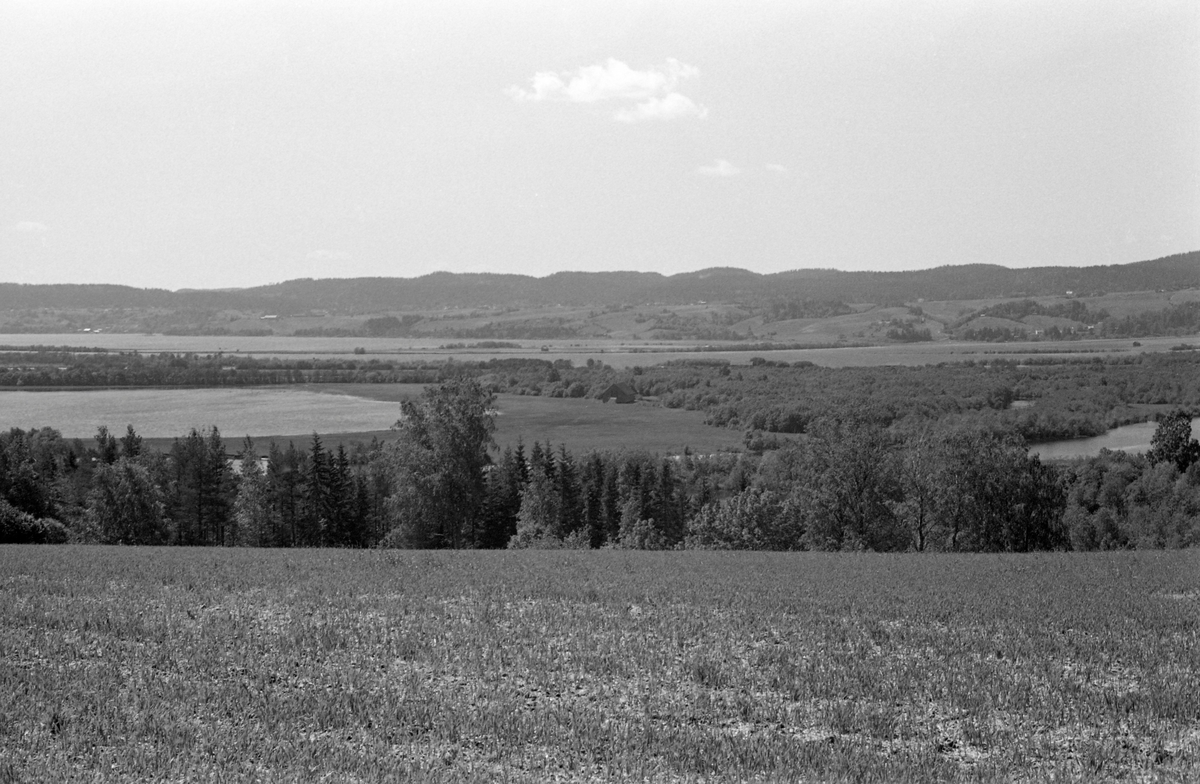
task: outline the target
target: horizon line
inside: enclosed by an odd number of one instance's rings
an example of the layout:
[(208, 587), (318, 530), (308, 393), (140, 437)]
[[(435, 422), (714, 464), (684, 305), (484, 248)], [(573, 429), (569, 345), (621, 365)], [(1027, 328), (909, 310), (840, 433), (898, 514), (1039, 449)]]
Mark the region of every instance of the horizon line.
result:
[(315, 277), (307, 276), (245, 286), (216, 286), (211, 288), (183, 287), (175, 289), (119, 283), (98, 282), (86, 283), (25, 283), (13, 281), (0, 281), (2, 286), (45, 287), (68, 286), (112, 286), (147, 291), (163, 291), (171, 293), (192, 292), (237, 292), (283, 285), (303, 281), (405, 280), (415, 281), (439, 275), (460, 276), (494, 276), (544, 280), (559, 275), (606, 275), (623, 274), (652, 275), (667, 279), (716, 272), (746, 273), (758, 277), (770, 277), (806, 272), (836, 273), (846, 275), (900, 275), (933, 272), (941, 270), (980, 267), (1029, 272), (1044, 270), (1084, 270), (1131, 266), (1200, 253), (1200, 248), (1154, 258), (1122, 263), (1074, 265), (1046, 265), (1023, 267), (1012, 267), (1001, 264), (980, 262), (959, 264), (946, 264), (930, 267), (893, 270), (845, 270), (832, 267), (803, 267), (775, 272), (759, 272), (742, 267), (718, 266), (674, 273), (626, 269), (600, 270), (559, 270), (542, 275), (508, 272), (464, 271), (437, 270), (412, 277), (397, 275), (361, 275), (349, 277)]

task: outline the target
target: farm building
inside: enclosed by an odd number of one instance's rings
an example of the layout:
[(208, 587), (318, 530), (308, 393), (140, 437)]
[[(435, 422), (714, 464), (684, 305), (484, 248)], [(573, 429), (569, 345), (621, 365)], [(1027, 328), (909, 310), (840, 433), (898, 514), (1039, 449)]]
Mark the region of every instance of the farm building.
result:
[(611, 399), (617, 403), (631, 403), (635, 402), (637, 398), (637, 394), (633, 387), (627, 383), (615, 383), (602, 392), (598, 398), (603, 402), (609, 402)]

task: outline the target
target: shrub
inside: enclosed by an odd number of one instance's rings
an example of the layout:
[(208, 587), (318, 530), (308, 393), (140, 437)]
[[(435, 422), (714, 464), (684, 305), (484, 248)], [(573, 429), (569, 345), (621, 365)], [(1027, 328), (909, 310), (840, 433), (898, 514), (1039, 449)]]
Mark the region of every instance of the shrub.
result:
[(68, 538), (68, 531), (59, 521), (51, 519), (40, 519), (15, 508), (4, 499), (0, 497), (0, 544), (48, 543), (53, 544), (65, 543)]

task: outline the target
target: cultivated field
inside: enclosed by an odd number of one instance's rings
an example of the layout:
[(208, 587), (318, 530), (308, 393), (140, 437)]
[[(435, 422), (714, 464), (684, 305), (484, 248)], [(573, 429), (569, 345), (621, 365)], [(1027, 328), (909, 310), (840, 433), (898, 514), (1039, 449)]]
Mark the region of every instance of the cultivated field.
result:
[[(593, 450), (643, 449), (653, 453), (680, 453), (688, 446), (693, 452), (710, 453), (726, 449), (740, 449), (743, 435), (737, 430), (707, 426), (703, 412), (667, 408), (645, 403), (619, 405), (586, 398), (557, 398), (508, 394), (499, 394), (496, 401), (496, 442), (500, 447), (515, 446), (520, 438), (527, 446), (534, 441), (549, 442), (554, 446), (563, 445), (578, 455)], [(376, 401), (396, 401), (419, 394), (420, 385), (398, 384), (330, 384), (312, 388), (338, 396), (353, 395)]]
[(399, 418), (398, 404), (348, 395), (327, 395), (301, 387), (229, 387), (197, 389), (181, 388), (159, 389), (81, 389), (36, 391), (0, 390), (0, 428), (53, 426), (68, 438), (90, 439), (101, 424), (120, 435), (130, 423), (144, 438), (170, 438), (186, 435), (190, 428), (202, 429), (216, 425), (226, 438), (239, 439), (246, 434), (257, 435), (278, 433), (308, 435), (315, 429), (322, 433), (385, 430)]
[[(426, 339), (259, 336), (176, 336), (112, 333), (68, 333), (60, 334), (0, 334), (0, 346), (64, 345), (146, 353), (239, 353), (260, 357), (311, 357), (357, 359), (379, 358), (400, 361), (444, 361), (451, 358), (474, 361), (502, 358), (568, 359), (578, 365), (592, 358), (620, 370), (680, 359), (724, 359), (736, 364), (747, 364), (752, 356), (765, 356), (778, 361), (808, 361), (826, 367), (901, 365), (919, 365), (1003, 357), (1012, 359), (1061, 355), (1071, 357), (1102, 356), (1134, 352), (1165, 351), (1181, 343), (1196, 344), (1196, 338), (1158, 338), (990, 343), (945, 341), (870, 346), (765, 350), (750, 347), (750, 343), (713, 343), (712, 350), (696, 351), (705, 341), (658, 341), (570, 340), (516, 341), (521, 349), (440, 348), (448, 341)], [(360, 347), (366, 355), (354, 353)]]
[[(192, 428), (218, 427), (232, 449), (244, 435), (252, 435), (262, 448), (269, 440), (305, 442), (315, 429), (330, 446), (346, 441), (394, 438), (389, 429), (399, 416), (398, 400), (419, 395), (424, 386), (415, 384), (323, 384), (256, 388), (244, 387), (201, 389), (85, 389), (42, 391), (0, 390), (0, 429), (51, 426), (68, 438), (91, 439), (102, 424), (118, 435), (130, 424), (154, 446), (163, 447)], [(672, 409), (645, 404), (615, 405), (593, 400), (502, 394), (497, 397), (496, 442), (501, 447), (536, 441), (564, 444), (573, 452), (635, 448), (661, 453), (680, 453), (685, 446), (704, 454), (741, 446), (741, 432), (706, 426), (701, 412)]]
[(1011, 556), (899, 556), (733, 553), (278, 551), (6, 546), (0, 553), (0, 781), (314, 780), (981, 781), (1196, 780), (1200, 773), (1200, 552)]

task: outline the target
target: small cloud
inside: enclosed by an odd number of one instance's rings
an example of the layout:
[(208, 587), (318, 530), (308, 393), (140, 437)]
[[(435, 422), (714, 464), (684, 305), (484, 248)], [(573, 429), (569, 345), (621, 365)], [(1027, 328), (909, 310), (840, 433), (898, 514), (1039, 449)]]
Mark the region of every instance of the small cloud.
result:
[(668, 120), (686, 117), (703, 118), (707, 116), (707, 108), (699, 105), (690, 99), (676, 92), (672, 92), (662, 98), (653, 97), (630, 108), (619, 109), (613, 117), (620, 122), (631, 123), (647, 120)]
[(21, 221), (9, 227), (11, 232), (25, 234), (45, 234), (49, 228), (44, 224), (32, 221)]
[(781, 174), (785, 174), (788, 173), (788, 168), (780, 164), (774, 163), (770, 163), (766, 164), (764, 168), (769, 171)]
[(718, 177), (729, 177), (741, 174), (742, 170), (727, 160), (723, 159), (716, 159), (712, 164), (704, 165), (697, 168), (696, 172), (700, 175)]
[(566, 91), (566, 83), (553, 72), (537, 72), (531, 80), (532, 90), (524, 90), (516, 86), (511, 86), (505, 90), (506, 94), (518, 101), (542, 101), (565, 97)]
[(306, 260), (313, 261), (349, 261), (350, 255), (343, 251), (336, 251), (324, 249), (319, 249), (309, 252), (306, 256)]
[(529, 90), (512, 85), (504, 92), (515, 100), (526, 102), (561, 101), (572, 103), (595, 103), (609, 101), (635, 102), (618, 110), (613, 117), (619, 121), (629, 123), (652, 119), (674, 119), (684, 117), (704, 117), (708, 110), (676, 91), (682, 81), (699, 75), (699, 69), (670, 58), (660, 67), (636, 70), (619, 60), (610, 58), (602, 63), (582, 67), (573, 72), (538, 72), (531, 78)]

